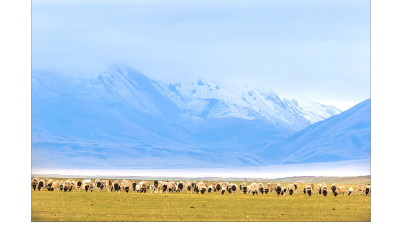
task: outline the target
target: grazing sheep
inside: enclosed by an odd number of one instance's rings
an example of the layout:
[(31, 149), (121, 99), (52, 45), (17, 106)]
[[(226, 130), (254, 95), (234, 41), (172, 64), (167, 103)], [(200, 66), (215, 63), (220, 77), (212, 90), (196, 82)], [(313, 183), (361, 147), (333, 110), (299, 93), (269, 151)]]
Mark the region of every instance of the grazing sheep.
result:
[(353, 188), (351, 186), (348, 191), (348, 195), (351, 195), (353, 191)]
[(38, 187), (38, 182), (34, 180), (31, 180), (31, 186), (35, 192), (37, 185)]
[(76, 190), (78, 188), (77, 183), (76, 181), (72, 180), (70, 181), (71, 185), (71, 190)]
[(265, 186), (264, 192), (267, 194), (269, 193), (267, 192), (271, 192), (271, 184), (269, 183), (268, 182)]
[(93, 182), (89, 179), (87, 180), (83, 180), (82, 183), (82, 187), (84, 188), (85, 192), (89, 192), (87, 191), (91, 190), (89, 191), (93, 192), (93, 186), (94, 188)]
[(99, 191), (100, 191), (101, 184), (101, 180), (100, 179), (96, 179), (94, 183), (95, 184), (95, 188)]
[(326, 198), (328, 191), (328, 189), (326, 185), (323, 185), (322, 189), (322, 193)]
[(245, 182), (242, 182), (239, 187), (240, 187), (240, 191), (242, 191), (245, 195), (247, 192), (247, 186)]
[(137, 191), (136, 186), (137, 188), (138, 182), (137, 181), (133, 181), (132, 184), (132, 189), (133, 191)]
[(176, 188), (177, 186), (177, 191), (179, 192), (183, 192), (185, 186), (183, 181), (181, 181), (177, 183)]
[(232, 184), (229, 184), (227, 189), (229, 193), (236, 193), (237, 187), (238, 186), (234, 183), (230, 183)]
[(53, 182), (51, 187), (51, 191), (56, 190), (60, 190), (60, 188), (61, 182), (57, 180), (58, 181), (55, 181)]
[(222, 188), (222, 183), (220, 182), (216, 184), (216, 191), (219, 192)]
[(221, 193), (223, 196), (226, 191), (226, 187), (222, 187), (221, 189)]
[(366, 190), (366, 189), (365, 185), (361, 184), (360, 184), (358, 185), (357, 186), (357, 193), (360, 194), (360, 192), (362, 196), (365, 192)]
[(187, 191), (190, 191), (192, 193), (193, 192), (193, 188), (191, 184), (193, 183), (190, 181), (186, 181), (185, 186)]
[(54, 183), (53, 179), (48, 179), (46, 185), (46, 187), (48, 191), (52, 191), (51, 187), (52, 188), (53, 181)]
[(305, 191), (310, 197), (312, 193), (312, 186), (309, 184), (307, 184), (305, 188)]
[(321, 183), (317, 185), (317, 189), (319, 194), (322, 194), (322, 187), (323, 185)]
[(121, 189), (126, 191), (126, 193), (128, 193), (130, 189), (131, 183), (129, 180), (123, 179), (120, 184), (121, 188)]
[(204, 183), (205, 182), (200, 182), (196, 185), (195, 190), (197, 193), (201, 192), (199, 193), (203, 194), (205, 193), (207, 189)]
[(260, 194), (264, 194), (264, 185), (262, 183), (258, 183), (258, 191), (262, 193)]
[(117, 180), (116, 179), (113, 183), (113, 188), (114, 192), (118, 192), (117, 191), (119, 192), (121, 189), (121, 181)]
[[(337, 188), (337, 184), (335, 183), (331, 185), (331, 190), (333, 194), (334, 194)], [(336, 195), (335, 194), (335, 196), (336, 196)]]
[(344, 186), (340, 186), (336, 188), (334, 194), (334, 196), (337, 196), (338, 194), (342, 194), (344, 197), (346, 190)]
[(140, 190), (140, 185), (138, 184), (136, 184), (135, 188), (136, 192), (138, 192), (139, 194)]
[(80, 181), (77, 182), (77, 188), (79, 192), (82, 187), (82, 182)]
[(197, 187), (197, 181), (193, 181), (191, 182), (191, 186), (193, 190), (194, 192), (195, 190), (196, 185)]
[[(150, 190), (150, 182), (148, 181), (142, 181), (139, 183), (140, 189), (140, 193), (145, 193)], [(173, 184), (175, 183), (173, 182), (169, 182)]]
[(284, 189), (283, 185), (282, 185), (278, 183), (279, 184), (277, 184), (275, 189), (279, 197), (279, 195), (284, 195)]
[(295, 189), (294, 189), (296, 193), (298, 187), (297, 183), (294, 184)]
[(253, 195), (258, 194), (258, 187), (257, 183), (253, 183), (250, 185), (250, 189)]
[(38, 188), (37, 186), (39, 192), (42, 188), (46, 187), (45, 186), (45, 182), (43, 179), (39, 181), (38, 184)]
[(211, 193), (213, 189), (212, 186), (213, 185), (210, 185), (207, 190), (208, 190), (208, 193)]
[(371, 192), (371, 188), (370, 185), (367, 185), (365, 189), (365, 193), (367, 197), (368, 194), (369, 196)]
[(31, 180), (36, 181), (36, 183), (39, 183), (40, 179), (39, 177), (36, 177)]
[(270, 192), (275, 191), (278, 184), (276, 183), (271, 183), (270, 186), (271, 187)]
[(64, 192), (67, 192), (68, 190), (68, 192), (72, 190), (72, 185), (70, 181), (72, 180), (68, 180), (64, 182), (63, 187)]
[(295, 190), (295, 186), (292, 184), (288, 184), (288, 189), (289, 195), (292, 195), (293, 194)]

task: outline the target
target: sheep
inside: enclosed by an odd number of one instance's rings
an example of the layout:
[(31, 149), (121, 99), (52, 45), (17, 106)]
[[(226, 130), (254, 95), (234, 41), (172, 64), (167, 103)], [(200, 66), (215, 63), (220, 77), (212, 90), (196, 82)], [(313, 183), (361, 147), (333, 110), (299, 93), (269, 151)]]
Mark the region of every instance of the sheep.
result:
[(322, 187), (323, 185), (321, 183), (317, 185), (317, 189), (319, 194), (322, 194)]
[(222, 183), (220, 182), (216, 184), (216, 191), (219, 192), (222, 188)]
[(39, 191), (40, 191), (42, 187), (43, 189), (45, 185), (45, 181), (43, 179), (39, 181), (38, 184), (38, 188), (37, 186), (38, 190)]
[(361, 196), (362, 195), (365, 193), (366, 189), (365, 185), (361, 184), (357, 185), (357, 191), (359, 195), (361, 192)]
[[(337, 188), (337, 184), (335, 183), (331, 185), (331, 189), (333, 194), (334, 194)], [(335, 196), (336, 196), (336, 195), (335, 194)]]
[(82, 187), (84, 188), (85, 192), (88, 192), (90, 190), (92, 193), (93, 189), (93, 182), (89, 179), (87, 180), (83, 180), (82, 183)]
[(61, 182), (57, 180), (58, 181), (55, 181), (53, 182), (51, 187), (51, 191), (55, 190), (59, 190), (60, 188)]
[(284, 189), (283, 185), (282, 185), (278, 183), (279, 184), (277, 184), (275, 189), (279, 197), (279, 195), (284, 195)]
[(226, 187), (222, 187), (221, 189), (221, 193), (223, 196), (226, 191)]
[[(140, 189), (140, 193), (147, 193), (145, 192), (149, 191), (150, 187), (150, 182), (148, 181), (142, 181), (139, 183)], [(173, 182), (169, 182), (173, 184), (175, 183)]]
[(140, 190), (140, 185), (138, 184), (136, 184), (135, 188), (136, 192), (138, 192), (139, 194)]
[(258, 189), (260, 193), (261, 191), (261, 194), (264, 194), (264, 185), (262, 183), (258, 183)]
[(276, 183), (271, 183), (270, 186), (271, 190), (270, 188), (270, 192), (275, 191), (276, 191), (276, 188), (278, 184)]
[(195, 190), (196, 185), (197, 187), (197, 181), (193, 181), (191, 182), (191, 186), (193, 190), (194, 192)]
[(176, 185), (177, 191), (182, 192), (183, 192), (185, 185), (184, 187), (184, 182), (182, 181), (178, 182)]
[(295, 188), (296, 187), (292, 184), (288, 184), (288, 189), (289, 195), (293, 195)]
[(271, 192), (271, 184), (269, 183), (268, 182), (265, 186), (264, 192), (267, 194), (269, 193), (267, 192)]
[(247, 192), (247, 186), (245, 182), (242, 182), (239, 187), (240, 187), (240, 191), (242, 191), (245, 195)]
[(348, 191), (348, 195), (351, 195), (353, 191), (353, 188), (351, 186)]
[(131, 182), (129, 180), (123, 179), (120, 184), (121, 188), (121, 189), (126, 191), (126, 193), (128, 193), (131, 185)]
[(132, 189), (133, 191), (137, 191), (137, 188), (136, 188), (138, 184), (137, 181), (133, 181), (132, 184)]
[(39, 183), (40, 179), (39, 177), (35, 177), (31, 180), (36, 181), (37, 185)]
[(250, 189), (253, 195), (258, 194), (258, 187), (257, 183), (253, 183), (250, 185)]
[(229, 193), (236, 193), (237, 187), (238, 186), (234, 183), (232, 183), (228, 185), (228, 189), (227, 189)]
[(322, 188), (322, 193), (326, 198), (328, 191), (328, 189), (326, 185), (323, 185)]
[(298, 186), (296, 182), (294, 185), (295, 190), (294, 188), (294, 190), (296, 193)]
[(77, 183), (76, 181), (72, 180), (70, 182), (71, 186), (71, 190), (77, 189), (78, 188)]
[(100, 179), (96, 179), (94, 183), (95, 184), (95, 188), (99, 191), (100, 191), (101, 184), (101, 180)]
[(340, 186), (336, 188), (334, 194), (334, 196), (338, 196), (336, 195), (341, 194), (344, 196), (344, 195), (346, 191), (345, 187), (344, 186)]
[(185, 186), (187, 191), (193, 192), (193, 188), (191, 184), (193, 183), (190, 181), (186, 181)]
[(72, 190), (72, 186), (70, 178), (69, 180), (65, 181), (63, 184), (63, 188), (64, 192), (71, 191)]
[(309, 184), (307, 184), (305, 188), (305, 191), (310, 197), (312, 193), (312, 186)]
[(54, 183), (53, 179), (48, 179), (46, 183), (46, 187), (48, 191), (51, 191), (52, 185), (53, 181)]
[(367, 185), (365, 189), (365, 194), (366, 196), (371, 193), (371, 189), (370, 185)]
[(77, 188), (79, 192), (82, 186), (82, 182), (80, 181), (77, 182)]
[(199, 182), (196, 186), (195, 190), (197, 193), (201, 192), (199, 193), (203, 194), (205, 193), (207, 188), (206, 187), (204, 183), (205, 182)]
[(38, 187), (38, 182), (34, 180), (31, 180), (31, 186), (35, 192), (37, 185)]
[(113, 183), (113, 188), (114, 192), (118, 192), (117, 191), (119, 192), (121, 189), (121, 181), (117, 180), (116, 179)]
[(210, 185), (207, 190), (208, 190), (208, 193), (211, 193), (213, 189), (212, 186), (213, 185)]

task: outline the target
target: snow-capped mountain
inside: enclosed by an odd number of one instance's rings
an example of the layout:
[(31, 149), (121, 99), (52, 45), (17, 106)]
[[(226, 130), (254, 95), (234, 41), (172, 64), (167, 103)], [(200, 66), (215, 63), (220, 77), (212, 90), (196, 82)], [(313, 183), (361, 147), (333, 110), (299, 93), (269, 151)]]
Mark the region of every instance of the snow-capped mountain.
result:
[(284, 126), (294, 130), (299, 130), (304, 128), (311, 124), (322, 120), (342, 112), (334, 106), (329, 106), (310, 101), (301, 101), (294, 99), (281, 98), (275, 92), (263, 93), (255, 90), (243, 89), (240, 94), (227, 90), (222, 86), (210, 81), (205, 81), (200, 79), (196, 82), (186, 83), (177, 83), (169, 84), (158, 82), (157, 86), (159, 90), (177, 104), (181, 109), (188, 110), (192, 115), (204, 118), (239, 118), (249, 120), (264, 119), (278, 126)]
[(327, 118), (340, 112), (338, 109), (313, 102), (308, 102), (284, 99), (273, 93), (266, 94), (246, 89), (240, 94), (236, 94), (212, 82), (200, 80), (192, 84), (167, 84), (152, 80), (133, 69), (122, 67), (115, 67), (104, 71), (87, 73), (69, 73), (36, 71), (32, 72), (32, 165), (36, 168), (50, 168), (56, 166), (60, 168), (100, 168), (104, 167), (121, 168), (224, 167), (228, 165), (243, 166), (263, 165), (263, 160), (256, 153), (317, 121)]

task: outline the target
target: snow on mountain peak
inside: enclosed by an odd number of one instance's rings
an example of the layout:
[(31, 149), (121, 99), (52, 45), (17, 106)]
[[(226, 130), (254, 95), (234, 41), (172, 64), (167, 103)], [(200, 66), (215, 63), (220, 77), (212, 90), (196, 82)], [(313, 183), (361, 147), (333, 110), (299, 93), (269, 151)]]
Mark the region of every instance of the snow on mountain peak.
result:
[(295, 130), (300, 130), (311, 124), (322, 120), (328, 118), (341, 112), (340, 110), (332, 106), (325, 105), (315, 102), (304, 100), (289, 99), (281, 97), (272, 91), (265, 93), (247, 88), (240, 90), (231, 91), (212, 81), (200, 79), (195, 82), (180, 82), (170, 83), (156, 82), (157, 89), (171, 99), (182, 109), (187, 110), (200, 117), (207, 118), (238, 118), (250, 120), (259, 119), (264, 119), (276, 125), (288, 126)]

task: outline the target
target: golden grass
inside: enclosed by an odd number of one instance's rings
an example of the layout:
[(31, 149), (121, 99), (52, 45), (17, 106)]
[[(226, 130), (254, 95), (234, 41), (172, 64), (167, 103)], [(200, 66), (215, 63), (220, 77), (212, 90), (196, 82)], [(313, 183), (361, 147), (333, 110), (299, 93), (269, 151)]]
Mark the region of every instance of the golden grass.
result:
[[(299, 184), (299, 191), (292, 196), (278, 196), (274, 193), (253, 195), (239, 193), (222, 195), (218, 193), (195, 194), (187, 193), (170, 193), (164, 194), (123, 192), (117, 193), (97, 190), (87, 193), (83, 191), (62, 192), (58, 191), (32, 191), (32, 221), (371, 221), (371, 200), (370, 196), (355, 195), (334, 197), (331, 193), (326, 197), (315, 193), (310, 197), (302, 193), (303, 184)], [(343, 185), (348, 187), (352, 186), (356, 190), (356, 185)]]

